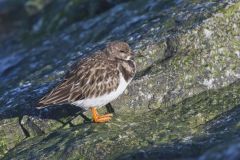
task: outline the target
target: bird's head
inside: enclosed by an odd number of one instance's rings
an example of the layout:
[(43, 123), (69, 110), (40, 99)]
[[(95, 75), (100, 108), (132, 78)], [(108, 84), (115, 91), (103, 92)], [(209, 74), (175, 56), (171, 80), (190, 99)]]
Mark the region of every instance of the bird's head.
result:
[(110, 59), (111, 58), (123, 60), (129, 60), (133, 58), (133, 54), (130, 47), (129, 46), (126, 42), (116, 41), (108, 43), (106, 48), (106, 52)]

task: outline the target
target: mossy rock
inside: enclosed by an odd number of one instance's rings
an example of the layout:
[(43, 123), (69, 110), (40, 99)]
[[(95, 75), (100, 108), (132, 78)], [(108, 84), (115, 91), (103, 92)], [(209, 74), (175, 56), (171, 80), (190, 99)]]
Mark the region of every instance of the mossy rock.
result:
[[(138, 150), (142, 152), (166, 145), (183, 142), (192, 144), (196, 143), (196, 146), (191, 150), (192, 154), (184, 153), (182, 155), (186, 154), (186, 156), (194, 157), (199, 155), (211, 147), (218, 143), (217, 139), (213, 140), (212, 144), (208, 144), (200, 150), (196, 150), (200, 137), (208, 137), (208, 134), (203, 126), (210, 121), (214, 121), (219, 115), (234, 108), (240, 104), (240, 82), (238, 82), (226, 87), (216, 90), (206, 91), (198, 95), (188, 98), (181, 102), (168, 106), (158, 106), (158, 109), (155, 109), (143, 114), (117, 114), (110, 123), (98, 124), (89, 123), (83, 124), (67, 129), (62, 129), (48, 134), (25, 140), (7, 154), (5, 159), (33, 159), (37, 158), (42, 159), (75, 159), (115, 159), (134, 156)], [(176, 153), (165, 153), (160, 150), (156, 150), (154, 154), (146, 155), (145, 159), (149, 159), (157, 155), (174, 157)], [(238, 135), (237, 132), (240, 128), (236, 126), (240, 121), (239, 117), (238, 120), (233, 123), (229, 129), (229, 133), (227, 131), (221, 130), (222, 133), (228, 134), (234, 133)], [(208, 125), (208, 130), (212, 127), (211, 132), (214, 132), (214, 125)], [(229, 127), (227, 122), (223, 122), (223, 127)], [(216, 129), (215, 138), (220, 133)], [(225, 138), (230, 138), (228, 137), (225, 134)], [(174, 146), (172, 149), (176, 149)]]

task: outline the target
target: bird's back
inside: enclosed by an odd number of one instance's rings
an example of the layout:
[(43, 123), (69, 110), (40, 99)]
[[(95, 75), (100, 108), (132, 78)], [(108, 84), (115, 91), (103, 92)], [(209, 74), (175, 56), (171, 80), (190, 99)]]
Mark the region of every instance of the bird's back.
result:
[(38, 108), (46, 107), (47, 106), (56, 104), (73, 103), (73, 102), (89, 98), (100, 96), (117, 88), (119, 81), (118, 82), (119, 71), (116, 62), (108, 60), (108, 59), (99, 53), (95, 55), (95, 56), (81, 60), (69, 73), (65, 78), (62, 83), (57, 86), (49, 93), (40, 100)]

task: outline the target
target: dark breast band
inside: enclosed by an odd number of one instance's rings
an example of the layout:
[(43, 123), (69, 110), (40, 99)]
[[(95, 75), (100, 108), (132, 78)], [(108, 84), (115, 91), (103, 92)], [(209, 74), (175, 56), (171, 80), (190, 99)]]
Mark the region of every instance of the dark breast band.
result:
[(133, 77), (135, 73), (135, 64), (133, 60), (126, 60), (128, 61), (123, 61), (120, 65), (120, 70), (126, 82), (127, 81), (129, 81), (132, 77), (133, 79)]

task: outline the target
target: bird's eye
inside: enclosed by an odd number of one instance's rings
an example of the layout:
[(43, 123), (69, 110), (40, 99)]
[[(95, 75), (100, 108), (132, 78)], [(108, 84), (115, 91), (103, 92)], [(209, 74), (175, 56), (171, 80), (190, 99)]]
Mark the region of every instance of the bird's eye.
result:
[(122, 53), (127, 53), (129, 51), (123, 50), (118, 51)]

